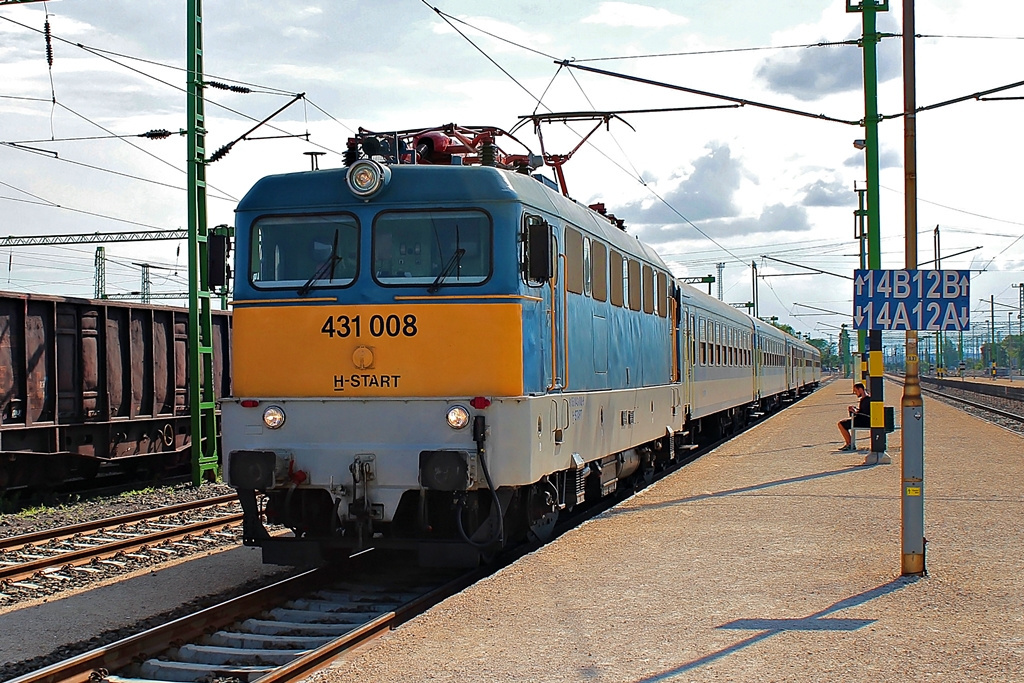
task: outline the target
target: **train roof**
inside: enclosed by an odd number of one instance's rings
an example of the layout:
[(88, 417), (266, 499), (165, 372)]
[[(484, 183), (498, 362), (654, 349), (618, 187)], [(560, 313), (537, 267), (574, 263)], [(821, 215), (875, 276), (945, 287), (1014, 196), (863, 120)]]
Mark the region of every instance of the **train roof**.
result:
[(415, 205), (479, 206), (484, 203), (517, 202), (549, 215), (557, 216), (579, 228), (601, 238), (621, 251), (639, 256), (669, 271), (667, 266), (653, 249), (622, 230), (607, 217), (552, 189), (536, 177), (513, 171), (489, 166), (399, 164), (390, 166), (391, 180), (381, 192), (368, 200), (356, 197), (349, 192), (345, 180), (347, 168), (297, 172), (267, 176), (258, 181), (241, 200), (236, 209), (236, 213), (312, 213), (353, 209), (376, 203), (386, 203), (390, 206)]

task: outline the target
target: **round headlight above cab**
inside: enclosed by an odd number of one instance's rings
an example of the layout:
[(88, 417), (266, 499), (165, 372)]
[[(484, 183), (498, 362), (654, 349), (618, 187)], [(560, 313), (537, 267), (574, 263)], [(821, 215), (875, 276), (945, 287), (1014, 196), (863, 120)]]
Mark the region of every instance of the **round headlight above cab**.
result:
[(263, 420), (266, 426), (270, 429), (277, 429), (284, 425), (286, 419), (284, 410), (280, 407), (275, 405), (271, 405), (266, 408), (263, 413)]
[(457, 430), (465, 428), (470, 423), (470, 413), (464, 406), (458, 405), (450, 407), (446, 415), (447, 424), (452, 428)]
[(374, 195), (384, 188), (390, 180), (391, 174), (390, 168), (370, 159), (364, 159), (355, 162), (350, 166), (346, 174), (346, 182), (351, 192), (358, 197), (368, 198)]

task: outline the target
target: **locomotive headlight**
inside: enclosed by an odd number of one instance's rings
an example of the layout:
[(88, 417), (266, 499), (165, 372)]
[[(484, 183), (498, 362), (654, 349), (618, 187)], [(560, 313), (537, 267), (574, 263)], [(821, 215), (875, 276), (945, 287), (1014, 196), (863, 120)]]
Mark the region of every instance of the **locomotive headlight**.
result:
[(279, 429), (285, 422), (285, 412), (280, 406), (272, 405), (266, 408), (263, 413), (263, 420), (266, 426), (270, 429)]
[(384, 188), (390, 180), (391, 169), (367, 158), (355, 162), (350, 166), (346, 176), (346, 182), (351, 192), (360, 198), (369, 198)]
[(446, 415), (446, 421), (451, 428), (459, 430), (465, 428), (470, 422), (470, 414), (467, 408), (457, 405), (450, 408)]

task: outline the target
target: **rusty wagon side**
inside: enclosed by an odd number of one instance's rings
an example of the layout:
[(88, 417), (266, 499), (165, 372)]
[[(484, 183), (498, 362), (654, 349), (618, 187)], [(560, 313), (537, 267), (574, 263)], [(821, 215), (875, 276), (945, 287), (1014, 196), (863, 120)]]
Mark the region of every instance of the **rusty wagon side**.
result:
[[(177, 307), (17, 293), (0, 292), (0, 493), (15, 488), (53, 485), (74, 477), (93, 477), (105, 463), (116, 462), (132, 468), (145, 467), (157, 473), (188, 466), (191, 443), (187, 361), (188, 310)], [(214, 376), (216, 398), (231, 394), (230, 351), (231, 314), (216, 310), (213, 315)]]

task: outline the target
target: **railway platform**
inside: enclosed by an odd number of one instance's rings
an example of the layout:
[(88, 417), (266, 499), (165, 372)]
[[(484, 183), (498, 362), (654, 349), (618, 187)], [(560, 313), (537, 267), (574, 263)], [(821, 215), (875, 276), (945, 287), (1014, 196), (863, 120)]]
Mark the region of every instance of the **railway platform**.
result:
[[(925, 496), (928, 576), (900, 577), (900, 432), (888, 435), (892, 465), (862, 466), (867, 452), (843, 453), (836, 423), (854, 400), (851, 380), (836, 380), (693, 463), (383, 637), (371, 647), (351, 653), (312, 677), (316, 681), (640, 681), (1018, 681), (1024, 669), (1024, 513), (1022, 437), (925, 397)], [(898, 407), (902, 389), (887, 382), (885, 404)]]

